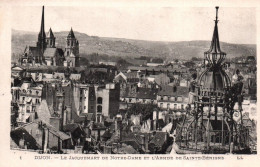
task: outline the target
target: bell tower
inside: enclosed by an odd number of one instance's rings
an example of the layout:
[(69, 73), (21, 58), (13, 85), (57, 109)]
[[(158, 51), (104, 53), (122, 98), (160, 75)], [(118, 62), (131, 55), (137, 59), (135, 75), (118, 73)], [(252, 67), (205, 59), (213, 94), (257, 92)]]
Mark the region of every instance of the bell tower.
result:
[(50, 48), (55, 48), (55, 38), (51, 28), (50, 28), (48, 33), (47, 34), (46, 40), (47, 44), (47, 47)]
[(70, 64), (70, 66), (75, 67), (79, 67), (79, 45), (78, 41), (75, 36), (73, 31), (72, 28), (71, 29), (67, 37), (66, 45), (65, 50), (65, 55), (66, 59)]

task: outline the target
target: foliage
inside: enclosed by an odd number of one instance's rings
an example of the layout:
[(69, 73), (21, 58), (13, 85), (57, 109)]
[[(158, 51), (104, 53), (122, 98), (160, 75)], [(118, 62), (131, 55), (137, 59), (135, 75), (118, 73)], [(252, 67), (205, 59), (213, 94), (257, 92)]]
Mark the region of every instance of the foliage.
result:
[(192, 61), (188, 61), (183, 64), (184, 65), (188, 68), (193, 68), (195, 65), (196, 64)]
[(121, 58), (117, 61), (116, 65), (117, 63), (116, 67), (117, 66), (118, 69), (126, 69), (127, 67), (132, 65), (132, 64)]
[(129, 118), (131, 115), (135, 115), (142, 114), (142, 119), (143, 121), (149, 119), (149, 118), (152, 119), (153, 113), (154, 110), (157, 109), (157, 105), (153, 104), (146, 104), (134, 103), (136, 104), (132, 104), (130, 108), (128, 109), (127, 114)]

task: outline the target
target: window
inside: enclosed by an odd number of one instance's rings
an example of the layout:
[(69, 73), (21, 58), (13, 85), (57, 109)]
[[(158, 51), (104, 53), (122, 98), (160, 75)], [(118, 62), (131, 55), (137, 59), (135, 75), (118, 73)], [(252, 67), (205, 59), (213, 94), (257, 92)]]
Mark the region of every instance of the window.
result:
[(97, 112), (102, 112), (102, 107), (103, 106), (99, 105), (97, 107)]
[(94, 98), (94, 95), (92, 93), (90, 96), (90, 100), (92, 101), (96, 100)]
[(182, 97), (178, 97), (177, 100), (177, 101), (181, 102), (182, 101)]
[(130, 102), (133, 100), (130, 98), (129, 101)]
[[(84, 106), (84, 111), (86, 108), (86, 106)], [(93, 107), (93, 106), (92, 105), (92, 107)]]
[(177, 109), (177, 104), (174, 104), (174, 109)]
[(102, 99), (103, 101), (102, 97), (98, 97), (97, 102), (97, 104), (102, 104)]
[(170, 109), (170, 103), (167, 104), (167, 109)]
[(171, 101), (175, 101), (175, 97), (171, 97), (170, 99)]
[(182, 109), (184, 109), (184, 105), (182, 103), (181, 108)]
[(80, 97), (80, 102), (82, 102), (82, 97)]
[(168, 100), (168, 96), (164, 96), (163, 100), (167, 101)]
[(163, 103), (160, 103), (160, 108), (163, 108)]
[(30, 106), (27, 106), (26, 108), (26, 112), (29, 113), (30, 113)]
[(91, 109), (94, 109), (94, 106), (90, 106)]

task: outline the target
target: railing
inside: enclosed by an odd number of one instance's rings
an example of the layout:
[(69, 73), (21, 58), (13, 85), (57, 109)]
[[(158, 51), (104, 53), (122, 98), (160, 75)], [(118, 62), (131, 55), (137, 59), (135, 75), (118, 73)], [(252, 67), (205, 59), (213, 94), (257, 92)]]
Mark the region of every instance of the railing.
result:
[(245, 148), (249, 146), (249, 133), (248, 129), (240, 129), (239, 132), (233, 131), (233, 133), (227, 130), (212, 130), (206, 131), (206, 129), (199, 129), (191, 128), (187, 129), (187, 127), (183, 127), (182, 129), (177, 129), (176, 143), (178, 144), (181, 149), (197, 151), (206, 152), (212, 152), (210, 151), (219, 152), (229, 152), (232, 140), (237, 149), (240, 149)]

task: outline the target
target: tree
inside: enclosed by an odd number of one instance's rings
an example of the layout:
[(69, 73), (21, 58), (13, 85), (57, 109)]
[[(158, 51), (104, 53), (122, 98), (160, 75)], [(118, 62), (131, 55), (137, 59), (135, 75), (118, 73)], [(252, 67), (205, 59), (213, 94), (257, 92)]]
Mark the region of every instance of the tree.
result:
[(131, 115), (136, 115), (141, 114), (142, 116), (142, 121), (144, 121), (148, 119), (152, 119), (153, 113), (153, 111), (158, 107), (154, 104), (144, 104), (136, 103), (132, 105), (130, 105), (132, 106), (128, 109), (127, 114), (130, 118)]

